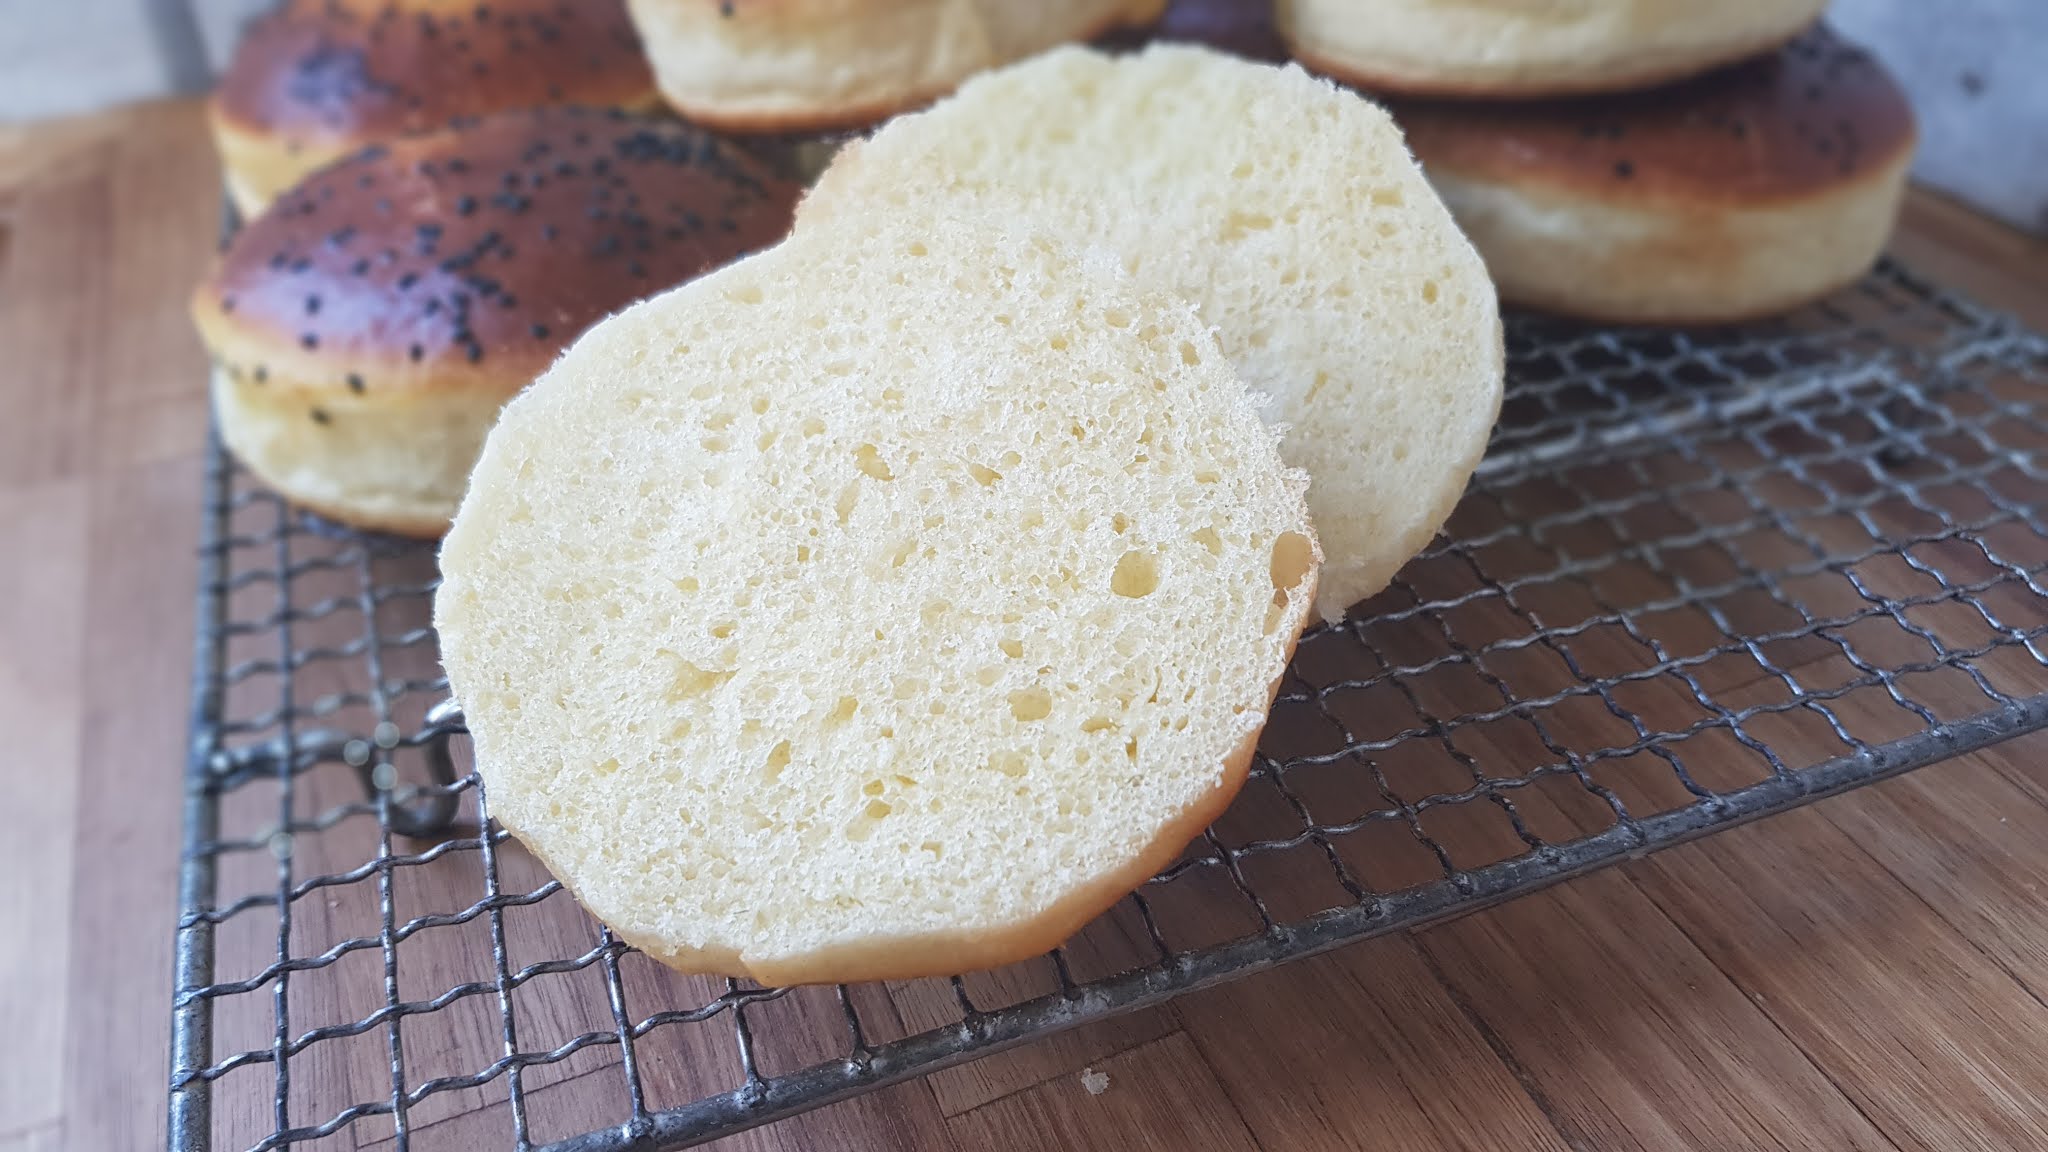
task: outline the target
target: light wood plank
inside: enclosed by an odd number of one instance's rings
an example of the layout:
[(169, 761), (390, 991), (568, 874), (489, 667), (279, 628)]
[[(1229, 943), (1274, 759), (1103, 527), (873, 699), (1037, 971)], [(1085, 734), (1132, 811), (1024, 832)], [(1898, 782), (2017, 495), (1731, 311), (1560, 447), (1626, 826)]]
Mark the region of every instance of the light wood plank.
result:
[[(4, 304), (9, 323), (42, 327), (38, 340), (75, 396), (43, 398), (54, 422), (38, 424), (30, 468), (91, 476), (86, 564), (71, 572), (93, 607), (80, 647), (86, 699), (73, 721), (84, 728), (76, 771), (80, 801), (73, 828), (70, 976), (66, 985), (63, 1105), (68, 1143), (78, 1148), (139, 1148), (161, 1145), (171, 960), (195, 582), (193, 557), (200, 472), (197, 442), (180, 452), (134, 450), (125, 428), (145, 424), (127, 398), (150, 395), (196, 397), (191, 379), (204, 368), (194, 343), (166, 337), (212, 244), (206, 135), (188, 103), (136, 109), (91, 161), (89, 179), (57, 190), (78, 197), (75, 207), (37, 196), (43, 207), (18, 202), (17, 246), (46, 245), (79, 260), (47, 306)], [(147, 344), (122, 344), (112, 332), (136, 332)], [(27, 350), (6, 344), (9, 371)], [(176, 419), (186, 429), (201, 427), (188, 411)]]
[(48, 174), (16, 188), (0, 277), (0, 348), (6, 351), (0, 367), (0, 393), (6, 394), (9, 417), (0, 423), (0, 485), (18, 488), (78, 475), (88, 467), (93, 395), (106, 367), (109, 285), (113, 275), (113, 198), (101, 144), (94, 163), (58, 164)]
[[(101, 612), (88, 620), (84, 642), (84, 679), (90, 690), (78, 767), (80, 803), (74, 826), (70, 973), (67, 986), (63, 1105), (69, 1143), (78, 1148), (144, 1148), (162, 1143), (163, 1089), (167, 1074), (168, 998), (176, 901), (180, 801), (194, 585), (189, 560), (194, 524), (189, 494), (200, 481), (198, 462), (184, 460), (117, 473), (94, 480), (87, 596), (92, 605), (121, 605), (120, 612)], [(139, 641), (137, 637), (187, 632), (185, 645)]]
[(0, 1135), (0, 1152), (56, 1152), (63, 1147), (63, 1132), (60, 1125), (52, 1124), (35, 1128)]
[(81, 481), (63, 481), (18, 491), (0, 489), (0, 555), (37, 558), (31, 565), (0, 565), (0, 727), (10, 745), (0, 762), (0, 852), (0, 920), (0, 1000), (0, 1033), (14, 1053), (0, 1082), (0, 1128), (54, 1124), (62, 1115), (61, 1062), (29, 1056), (62, 1050), (66, 983), (69, 974), (72, 832), (79, 780), (71, 768), (78, 756), (82, 693), (80, 650), (87, 609), (86, 590), (72, 579), (86, 564), (88, 491)]

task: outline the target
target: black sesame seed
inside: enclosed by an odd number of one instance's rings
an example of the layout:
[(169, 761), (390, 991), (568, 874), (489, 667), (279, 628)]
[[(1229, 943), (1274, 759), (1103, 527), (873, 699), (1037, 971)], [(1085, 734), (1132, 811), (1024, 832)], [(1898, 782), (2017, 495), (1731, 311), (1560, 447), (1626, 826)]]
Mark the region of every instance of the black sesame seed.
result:
[(408, 350), (408, 357), (412, 362), (417, 363), (423, 360), (425, 352), (423, 346), (417, 343), (413, 343)]
[(531, 327), (531, 333), (534, 339), (539, 340), (545, 340), (549, 338), (550, 330), (546, 324), (535, 323)]
[(317, 407), (310, 409), (309, 416), (313, 422), (320, 425), (328, 425), (331, 421), (329, 414), (323, 409)]
[(346, 378), (347, 387), (354, 393), (361, 394), (365, 389), (365, 382), (361, 375), (354, 373), (349, 373)]
[(259, 365), (254, 369), (253, 376), (256, 383), (260, 384), (267, 383), (269, 374), (266, 366)]
[(301, 335), (300, 340), (301, 346), (309, 351), (317, 349), (319, 345), (319, 338), (317, 334), (309, 332)]
[(310, 294), (305, 298), (304, 307), (307, 315), (317, 315), (321, 312), (322, 302), (321, 297), (316, 294)]
[(1616, 161), (1614, 168), (1615, 175), (1621, 179), (1629, 179), (1633, 178), (1635, 171), (1633, 164), (1627, 160)]

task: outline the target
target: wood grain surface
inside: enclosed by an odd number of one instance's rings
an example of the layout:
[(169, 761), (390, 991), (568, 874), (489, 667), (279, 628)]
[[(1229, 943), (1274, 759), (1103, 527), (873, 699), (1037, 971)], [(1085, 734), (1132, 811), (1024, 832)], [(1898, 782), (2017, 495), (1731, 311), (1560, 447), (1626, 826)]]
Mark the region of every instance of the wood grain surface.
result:
[[(1425, 931), (1376, 940), (731, 1139), (733, 1150), (889, 1148), (1575, 1150), (2034, 1150), (2048, 1147), (2048, 741), (2031, 737), (1595, 875)], [(162, 1146), (168, 1002), (204, 421), (204, 360), (183, 319), (183, 296), (212, 246), (218, 191), (197, 106), (173, 102), (34, 129), (0, 129), (0, 731), (0, 1043), (0, 1152), (143, 1149)], [(2048, 324), (2048, 250), (1921, 194), (1895, 247), (1925, 273)], [(614, 1051), (595, 1048), (526, 1075), (530, 1135), (544, 1141), (617, 1119), (626, 1105)], [(315, 1045), (292, 1064), (294, 1123), (389, 1090), (385, 1031)], [(404, 1025), (412, 1079), (473, 1069), (498, 1044), (496, 1002), (479, 996)], [(406, 1122), (413, 1149), (509, 1149), (513, 1122), (497, 1084), (430, 1097)], [(809, 990), (749, 1009), (764, 1072), (828, 1056), (841, 1016), (828, 990)], [(611, 1027), (595, 970), (539, 978), (517, 991), (522, 1048)], [(672, 1105), (739, 1074), (730, 1052), (668, 1027), (640, 1047), (649, 1106)], [(479, 919), (409, 940), (399, 979), (408, 998), (491, 976), (488, 927)], [(357, 1017), (381, 1002), (377, 951), (348, 954), (327, 980), (294, 982), (294, 1030)], [(515, 964), (591, 948), (592, 928), (563, 896), (506, 915)], [(883, 1041), (951, 1018), (950, 988), (920, 984), (860, 990), (863, 1018)], [(217, 1134), (239, 1148), (269, 1130), (267, 1069), (224, 1078)], [(377, 929), (361, 902), (300, 900), (290, 932), (301, 953)], [(699, 1000), (716, 989), (627, 956), (620, 978), (636, 1002)], [(222, 928), (220, 975), (260, 969), (278, 931), (274, 915)], [(476, 899), (433, 868), (398, 873), (399, 916)], [(1504, 820), (1430, 828), (1452, 853), (1480, 859), (1514, 849)], [(1105, 920), (1072, 949), (1076, 965), (1114, 970), (1143, 930)], [(268, 1045), (269, 999), (221, 1010), (219, 1050)], [(1571, 829), (1600, 815), (1534, 788), (1516, 801), (1530, 824)], [(374, 847), (374, 825), (339, 826), (305, 868), (360, 862)], [(1015, 970), (966, 982), (979, 1003), (1044, 992), (1050, 974)], [(1720, 701), (1770, 700), (1776, 681), (1750, 671), (1703, 670)], [(1639, 716), (1686, 720), (1698, 707), (1666, 682), (1626, 701)], [(387, 1119), (350, 1126), (309, 1148), (391, 1147)], [(538, 889), (546, 875), (511, 844), (500, 860), (506, 892)], [(268, 855), (223, 867), (224, 894), (273, 883)], [(1825, 644), (1779, 654), (1810, 683), (1832, 676)], [(1394, 787), (1432, 788), (1438, 767), (1389, 763)], [(345, 788), (309, 777), (303, 812), (346, 801)], [(2025, 660), (2007, 671), (2006, 686), (2048, 691), (2048, 676)], [(1661, 783), (1618, 766), (1612, 779), (1654, 804)], [(1831, 756), (1827, 733), (1787, 728), (1783, 744)], [(1417, 705), (1453, 707), (1474, 685), (1445, 681)], [(1885, 703), (1843, 700), (1849, 721), (1885, 724)], [(401, 603), (377, 611), (387, 634), (425, 609)], [(1558, 715), (1596, 741), (1612, 717)], [(305, 691), (334, 691), (344, 673), (312, 668)], [(1575, 652), (1587, 661), (1621, 656), (1592, 635)], [(430, 652), (394, 651), (395, 666), (431, 670)], [(1405, 865), (1388, 850), (1364, 859), (1390, 876)], [(1939, 712), (1951, 685), (1919, 693)], [(1231, 818), (1256, 825), (1256, 799)]]

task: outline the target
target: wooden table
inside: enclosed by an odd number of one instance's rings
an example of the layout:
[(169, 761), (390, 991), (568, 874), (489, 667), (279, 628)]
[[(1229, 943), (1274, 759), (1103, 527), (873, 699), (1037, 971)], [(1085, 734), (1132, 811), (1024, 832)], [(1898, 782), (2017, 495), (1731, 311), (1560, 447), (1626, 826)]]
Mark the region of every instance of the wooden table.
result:
[[(2025, 739), (1424, 931), (1351, 948), (1075, 1035), (1007, 1063), (1000, 1091), (962, 1092), (959, 1082), (916, 1082), (732, 1141), (754, 1148), (887, 1147), (1537, 1149), (2031, 1150), (2048, 1146), (2048, 739)], [(175, 102), (26, 130), (0, 130), (0, 733), (0, 1152), (161, 1148), (169, 975), (204, 422), (204, 363), (182, 306), (212, 240), (217, 205), (213, 165), (196, 105)], [(1929, 196), (1916, 197), (1896, 248), (1921, 271), (2048, 327), (2048, 251)], [(459, 1116), (421, 1133), (415, 1147), (465, 1147)], [(1109, 1076), (1099, 1096), (1083, 1089), (1084, 1066)]]

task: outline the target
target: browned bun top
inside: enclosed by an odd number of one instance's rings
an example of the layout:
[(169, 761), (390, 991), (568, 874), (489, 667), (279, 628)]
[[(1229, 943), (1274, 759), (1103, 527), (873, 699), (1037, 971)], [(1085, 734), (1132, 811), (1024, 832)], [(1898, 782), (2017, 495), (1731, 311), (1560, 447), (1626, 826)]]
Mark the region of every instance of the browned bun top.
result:
[(1854, 181), (1888, 167), (1913, 145), (1917, 133), (1909, 100), (1887, 71), (1869, 54), (1818, 26), (1775, 53), (1680, 84), (1641, 92), (1523, 103), (1464, 104), (1430, 101), (1398, 101), (1389, 104), (1424, 165), (1449, 173), (1560, 185), (1604, 195), (1734, 203), (1793, 199)]
[(1104, 38), (1103, 45), (1112, 48), (1136, 48), (1154, 42), (1178, 42), (1202, 44), (1251, 59), (1277, 63), (1285, 61), (1289, 55), (1275, 25), (1272, 0), (1174, 0), (1156, 24), (1149, 28), (1115, 31)]
[(455, 117), (547, 104), (648, 107), (656, 100), (654, 81), (622, 0), (494, 0), (488, 3), (447, 0), (292, 0), (254, 23), (243, 38), (219, 86), (216, 108), (222, 120), (240, 130), (281, 136), (294, 145), (364, 143), (436, 127)]
[(431, 380), (528, 380), (589, 325), (621, 307), (778, 241), (788, 230), (801, 187), (776, 177), (761, 159), (705, 131), (682, 123), (614, 112), (563, 108), (510, 112), (368, 149), (315, 174), (242, 230), (228, 246), (194, 303), (199, 323), (229, 372), (317, 387), (424, 386)]

